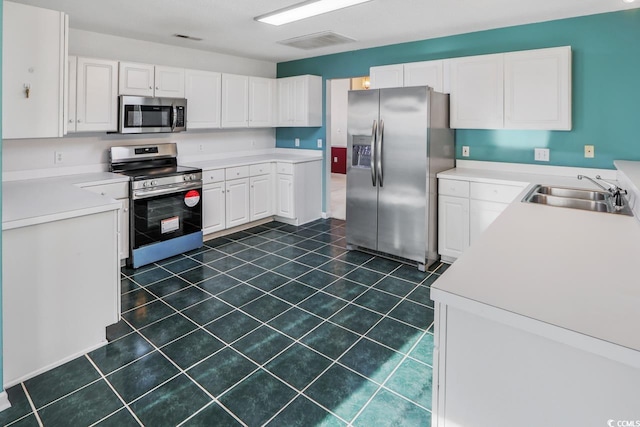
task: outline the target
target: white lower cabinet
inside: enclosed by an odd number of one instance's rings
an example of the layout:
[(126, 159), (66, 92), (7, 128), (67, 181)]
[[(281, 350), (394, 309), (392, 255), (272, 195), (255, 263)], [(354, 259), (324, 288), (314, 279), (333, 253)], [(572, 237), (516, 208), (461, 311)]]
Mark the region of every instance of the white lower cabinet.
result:
[(471, 182), (463, 180), (439, 179), (438, 186), (439, 191), (438, 202), (438, 251), (444, 261), (452, 261), (461, 256), (465, 249), (479, 238), (483, 233), (521, 192), (526, 187), (527, 183), (516, 184), (512, 182), (505, 184), (499, 184), (479, 182)]
[(98, 185), (90, 183), (79, 185), (84, 189), (100, 195), (110, 197), (119, 201), (122, 206), (119, 212), (119, 257), (121, 261), (129, 257), (129, 233), (130, 217), (129, 186), (128, 182), (115, 183)]
[(222, 230), (226, 228), (226, 191), (224, 181), (208, 184), (203, 187), (203, 232), (206, 234)]
[(321, 199), (322, 185), (321, 180), (323, 163), (319, 160), (293, 164), (291, 163), (278, 162), (276, 166), (276, 197), (277, 203), (275, 214), (279, 220), (295, 225), (307, 223), (320, 217), (322, 212)]
[(249, 178), (242, 178), (229, 181), (227, 181), (225, 185), (226, 189), (226, 228), (234, 227), (246, 223), (250, 221), (250, 203), (249, 182)]
[(470, 237), (470, 214), (469, 207), (470, 203), (468, 198), (439, 195), (438, 211), (439, 215), (438, 220), (439, 252), (442, 257), (448, 257), (454, 259), (460, 256), (469, 245)]
[(280, 221), (295, 225), (303, 224), (321, 218), (322, 159), (298, 163), (278, 162), (268, 162), (209, 170), (203, 170), (203, 231), (205, 235), (256, 221), (274, 217)]
[(277, 208), (276, 215), (286, 218), (295, 218), (294, 193), (294, 188), (293, 175), (282, 174), (278, 173), (277, 178), (277, 191), (278, 195), (277, 200)]

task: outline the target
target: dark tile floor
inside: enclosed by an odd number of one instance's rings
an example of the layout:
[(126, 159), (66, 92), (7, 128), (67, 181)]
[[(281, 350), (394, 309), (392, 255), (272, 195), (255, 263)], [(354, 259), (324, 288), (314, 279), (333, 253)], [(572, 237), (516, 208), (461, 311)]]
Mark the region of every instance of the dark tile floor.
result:
[(13, 408), (0, 413), (0, 424), (15, 426), (169, 426), (181, 425), (190, 426), (426, 426), (430, 424), (433, 330), (434, 311), (428, 288), (448, 266), (438, 263), (433, 270), (423, 274), (415, 268), (359, 252), (346, 252), (344, 221), (320, 220), (299, 228), (275, 222), (207, 242), (201, 249), (136, 270), (122, 269), (122, 321), (108, 329), (110, 344), (7, 390)]

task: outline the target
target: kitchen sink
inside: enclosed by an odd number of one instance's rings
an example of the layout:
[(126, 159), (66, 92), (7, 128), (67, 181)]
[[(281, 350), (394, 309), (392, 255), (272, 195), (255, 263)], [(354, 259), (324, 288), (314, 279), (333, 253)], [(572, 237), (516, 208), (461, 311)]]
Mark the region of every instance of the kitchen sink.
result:
[(589, 211), (611, 213), (625, 215), (633, 215), (625, 199), (623, 198), (623, 206), (619, 207), (615, 206), (614, 199), (609, 192), (603, 191), (551, 186), (541, 185), (536, 185), (532, 189), (525, 197), (522, 201), (524, 202), (540, 204), (557, 207), (585, 210)]
[(542, 195), (546, 195), (558, 197), (576, 199), (598, 201), (605, 201), (609, 195), (608, 193), (601, 191), (579, 189), (547, 186), (539, 186), (536, 192)]

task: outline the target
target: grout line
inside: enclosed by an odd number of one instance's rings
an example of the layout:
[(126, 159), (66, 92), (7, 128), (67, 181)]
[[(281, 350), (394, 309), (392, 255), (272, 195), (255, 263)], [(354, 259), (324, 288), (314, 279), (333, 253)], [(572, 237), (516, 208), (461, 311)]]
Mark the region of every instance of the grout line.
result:
[(43, 423), (39, 415), (31, 397), (23, 381), (22, 383), (20, 383), (24, 393), (28, 400), (30, 406), (35, 416), (37, 422), (40, 427), (43, 427)]
[[(140, 426), (144, 426), (143, 424), (127, 403), (122, 397), (108, 380), (104, 374), (90, 357), (88, 354), (85, 354), (86, 359), (87, 359), (100, 375), (101, 377), (112, 391), (123, 404), (126, 409), (133, 417), (137, 421)], [(96, 425), (102, 421), (120, 411), (123, 408), (118, 408), (117, 410), (106, 416), (96, 422), (92, 424), (92, 426)]]

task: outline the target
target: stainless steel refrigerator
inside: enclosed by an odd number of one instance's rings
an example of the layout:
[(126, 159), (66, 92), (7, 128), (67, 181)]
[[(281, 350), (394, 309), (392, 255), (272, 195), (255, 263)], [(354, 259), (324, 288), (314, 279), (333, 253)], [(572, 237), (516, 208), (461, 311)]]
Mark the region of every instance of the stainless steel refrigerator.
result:
[(427, 86), (371, 90), (349, 91), (348, 98), (347, 202), (346, 207), (346, 236), (348, 249), (366, 249), (414, 261), (421, 270), (437, 260), (437, 188), (436, 173), (454, 167), (454, 131), (449, 128), (449, 102), (448, 95), (435, 92)]

